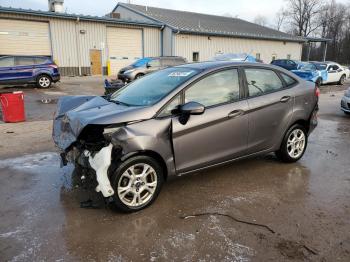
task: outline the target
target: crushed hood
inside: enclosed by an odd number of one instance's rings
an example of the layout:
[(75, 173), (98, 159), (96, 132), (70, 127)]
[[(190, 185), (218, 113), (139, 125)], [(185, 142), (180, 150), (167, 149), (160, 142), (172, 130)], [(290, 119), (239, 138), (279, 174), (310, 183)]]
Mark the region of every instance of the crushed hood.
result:
[(55, 114), (53, 128), (53, 139), (55, 143), (60, 149), (65, 150), (73, 143), (75, 142), (84, 128), (89, 125), (110, 125), (152, 118), (154, 114), (150, 108), (144, 107), (127, 106), (114, 103), (107, 100), (102, 97), (96, 96), (67, 96), (62, 98), (58, 101), (57, 110)]

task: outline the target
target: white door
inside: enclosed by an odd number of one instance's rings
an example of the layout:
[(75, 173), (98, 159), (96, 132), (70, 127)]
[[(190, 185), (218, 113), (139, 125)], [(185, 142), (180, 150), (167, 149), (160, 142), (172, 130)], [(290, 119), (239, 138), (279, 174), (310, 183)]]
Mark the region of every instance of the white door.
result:
[(0, 55), (38, 55), (51, 56), (51, 47), (49, 29), (49, 24), (46, 22), (38, 22), (23, 20), (4, 19), (0, 19)]
[(111, 69), (112, 75), (117, 75), (119, 70), (124, 67), (129, 65), (142, 57), (142, 29), (121, 28), (113, 27), (107, 27), (107, 35), (108, 53)]
[(342, 75), (342, 70), (338, 65), (334, 64), (330, 64), (328, 67), (327, 72), (328, 70), (328, 83), (334, 83), (339, 81)]

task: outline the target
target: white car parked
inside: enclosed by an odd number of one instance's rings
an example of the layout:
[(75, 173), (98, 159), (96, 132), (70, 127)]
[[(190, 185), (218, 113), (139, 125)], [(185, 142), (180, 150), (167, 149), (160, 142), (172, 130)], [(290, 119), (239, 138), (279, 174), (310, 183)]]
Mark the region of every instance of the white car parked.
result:
[(322, 84), (339, 83), (337, 84), (342, 85), (344, 84), (346, 79), (349, 78), (350, 74), (350, 70), (349, 69), (344, 67), (337, 63), (333, 62), (312, 62), (317, 68), (319, 70), (327, 70), (328, 74), (327, 80), (323, 80)]

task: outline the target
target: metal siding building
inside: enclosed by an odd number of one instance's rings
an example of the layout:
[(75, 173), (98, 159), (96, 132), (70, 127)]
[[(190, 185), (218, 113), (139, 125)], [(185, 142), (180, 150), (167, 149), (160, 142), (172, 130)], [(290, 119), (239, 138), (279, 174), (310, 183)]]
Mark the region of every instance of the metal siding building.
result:
[[(116, 19), (63, 14), (28, 10), (5, 8), (0, 8), (0, 55), (39, 55), (52, 56), (55, 61), (59, 66), (62, 75), (83, 75), (92, 74), (94, 61), (91, 51), (97, 51), (98, 66), (102, 68), (98, 72), (106, 74), (108, 62), (111, 61), (111, 57), (118, 60), (117, 66), (111, 69), (114, 74), (122, 67), (134, 62), (136, 57), (151, 56), (161, 56), (161, 37), (160, 24), (134, 21), (124, 21)], [(126, 38), (122, 43), (118, 38), (108, 42), (108, 32), (113, 31), (107, 29), (124, 30)], [(128, 56), (127, 52), (135, 41), (132, 34), (136, 30), (140, 31), (140, 38), (134, 47), (140, 51), (138, 56)], [(118, 49), (126, 51), (118, 57), (114, 57), (109, 50)]]
[(183, 34), (176, 34), (174, 38), (174, 54), (185, 57), (188, 61), (192, 61), (193, 56), (193, 52), (198, 52), (200, 61), (204, 61), (212, 59), (216, 54), (229, 53), (248, 53), (254, 56), (259, 56), (260, 59), (266, 62), (270, 62), (273, 56), (276, 58), (285, 58), (289, 57), (292, 59), (300, 59), (302, 45), (298, 43), (265, 40), (243, 39), (228, 37), (207, 36)]
[(301, 60), (302, 44), (305, 40), (276, 30), (251, 23), (240, 19), (189, 12), (123, 3), (118, 3), (113, 12), (118, 13), (122, 19), (126, 19), (130, 18), (149, 22), (153, 21), (165, 24), (162, 30), (162, 55), (184, 56), (188, 61), (194, 61), (194, 57), (198, 57), (200, 62), (212, 59), (216, 54), (223, 53), (246, 53), (252, 55), (269, 63), (272, 59), (283, 58), (287, 58)]

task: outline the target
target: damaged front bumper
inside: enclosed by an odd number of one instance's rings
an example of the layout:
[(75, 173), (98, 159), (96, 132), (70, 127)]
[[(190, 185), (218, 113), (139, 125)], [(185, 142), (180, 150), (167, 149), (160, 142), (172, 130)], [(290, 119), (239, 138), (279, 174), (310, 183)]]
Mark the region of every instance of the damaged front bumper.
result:
[(111, 143), (101, 148), (99, 151), (90, 151), (81, 147), (74, 147), (68, 152), (63, 152), (60, 154), (61, 158), (61, 166), (64, 166), (70, 163), (89, 169), (93, 170), (96, 176), (95, 178), (98, 184), (96, 188), (95, 187), (96, 192), (101, 192), (104, 197), (110, 197), (114, 195), (114, 190), (110, 183), (109, 176), (109, 170), (111, 166), (112, 157), (116, 157), (115, 155), (120, 151), (115, 148), (112, 143)]

